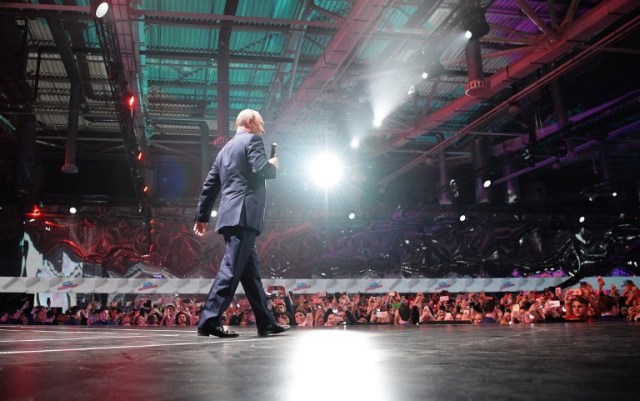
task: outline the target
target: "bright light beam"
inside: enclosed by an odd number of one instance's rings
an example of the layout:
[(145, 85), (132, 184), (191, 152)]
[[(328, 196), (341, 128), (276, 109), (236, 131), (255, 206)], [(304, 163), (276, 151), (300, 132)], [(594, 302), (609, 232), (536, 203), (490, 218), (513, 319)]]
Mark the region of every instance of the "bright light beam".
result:
[(343, 165), (339, 158), (334, 155), (325, 153), (316, 157), (309, 166), (309, 176), (315, 185), (326, 189), (331, 187), (341, 181), (343, 172)]

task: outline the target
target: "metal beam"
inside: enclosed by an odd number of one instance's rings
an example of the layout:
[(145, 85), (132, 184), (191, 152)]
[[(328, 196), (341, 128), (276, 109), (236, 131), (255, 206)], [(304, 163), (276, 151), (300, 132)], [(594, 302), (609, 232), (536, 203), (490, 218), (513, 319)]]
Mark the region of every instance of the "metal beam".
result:
[(286, 105), (278, 117), (273, 131), (278, 133), (292, 128), (305, 110), (324, 90), (336, 73), (342, 69), (356, 48), (363, 36), (367, 34), (382, 11), (385, 4), (384, 0), (356, 1), (351, 11), (340, 28), (326, 48), (322, 56), (318, 59), (313, 68), (295, 94)]
[(540, 17), (524, 0), (515, 0), (525, 14), (550, 40), (557, 40), (557, 36), (556, 34)]
[[(596, 33), (620, 19), (638, 7), (637, 1), (631, 0), (612, 0), (599, 4), (584, 15), (566, 30), (558, 40), (549, 44), (545, 51), (536, 52), (532, 53), (493, 75), (488, 81), (489, 85), (489, 91), (488, 98), (494, 96), (499, 92), (511, 86), (513, 82), (524, 78), (560, 56), (576, 48)], [(467, 112), (484, 100), (463, 95), (443, 108), (423, 118), (411, 129), (402, 134), (400, 138), (391, 144), (392, 149), (401, 147), (427, 131), (436, 129), (445, 122), (455, 119), (459, 114)], [(482, 123), (508, 106), (512, 97), (480, 118), (469, 124), (463, 129), (380, 181), (378, 185), (385, 185), (395, 178), (420, 164), (423, 160), (460, 139), (466, 134), (474, 130)], [(537, 89), (543, 81), (539, 80), (530, 86)], [(601, 47), (609, 46), (610, 42), (604, 43), (599, 42)], [(516, 97), (518, 98), (525, 92), (521, 91)], [(552, 78), (558, 78), (555, 74)]]
[(237, 24), (262, 25), (272, 25), (290, 27), (295, 27), (306, 26), (335, 29), (341, 28), (343, 24), (339, 22), (321, 21), (299, 20), (257, 17), (251, 17), (234, 15), (216, 14), (190, 13), (149, 10), (137, 10), (131, 10), (131, 14), (135, 16), (143, 16), (145, 20), (150, 22), (157, 21), (181, 21), (188, 22), (195, 25), (200, 24), (207, 24), (218, 23), (222, 21), (228, 21)]
[[(188, 51), (169, 51), (152, 49), (148, 49), (139, 53), (150, 58), (184, 60), (190, 60), (208, 62), (216, 59), (220, 56), (218, 52)], [(232, 63), (267, 64), (294, 63), (293, 57), (287, 57), (264, 55), (240, 55), (229, 53), (229, 61)], [(305, 65), (310, 65), (314, 64), (315, 60), (307, 57), (300, 57), (299, 64)]]

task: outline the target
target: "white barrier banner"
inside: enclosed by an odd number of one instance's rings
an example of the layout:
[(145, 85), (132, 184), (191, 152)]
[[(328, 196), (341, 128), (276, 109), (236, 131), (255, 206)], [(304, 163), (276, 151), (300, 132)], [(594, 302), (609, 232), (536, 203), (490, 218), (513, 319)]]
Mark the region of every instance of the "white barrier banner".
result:
[[(509, 292), (539, 290), (557, 286), (567, 279), (562, 277), (550, 277), (540, 278), (528, 277), (526, 278), (449, 278), (433, 279), (421, 278), (369, 279), (266, 279), (262, 281), (266, 289), (269, 285), (281, 285), (294, 294), (334, 293), (338, 292), (376, 294), (394, 291), (401, 293), (415, 293), (420, 292), (431, 293), (445, 290), (452, 293), (463, 292)], [(177, 279), (105, 278), (66, 278), (0, 277), (0, 293), (104, 293), (163, 294), (207, 294), (214, 279)], [(621, 291), (626, 280), (636, 281), (635, 277), (605, 277), (606, 290), (614, 283)], [(591, 277), (583, 279), (597, 289), (597, 278)], [(237, 293), (244, 294), (243, 287), (239, 286)]]

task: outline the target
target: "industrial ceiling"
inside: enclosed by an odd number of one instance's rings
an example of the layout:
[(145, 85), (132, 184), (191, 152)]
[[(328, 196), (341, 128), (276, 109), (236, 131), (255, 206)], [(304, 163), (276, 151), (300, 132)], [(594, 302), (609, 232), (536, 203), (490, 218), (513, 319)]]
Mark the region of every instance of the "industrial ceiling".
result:
[[(374, 194), (446, 205), (458, 202), (515, 206), (526, 204), (575, 205), (616, 194), (637, 206), (640, 98), (640, 3), (635, 0), (369, 0), (224, 0), (111, 0), (108, 14), (99, 20), (93, 13), (98, 2), (83, 0), (0, 2), (2, 65), (0, 87), (0, 119), (5, 143), (14, 147), (17, 191), (48, 202), (73, 202), (193, 203), (214, 155), (233, 133), (235, 116), (244, 108), (258, 109), (267, 121), (265, 140), (279, 143), (283, 183), (304, 181), (297, 172), (313, 150), (336, 147), (356, 165), (351, 175)], [(354, 138), (361, 143), (356, 151), (348, 147)], [(471, 40), (464, 38), (465, 30), (475, 31)], [(494, 181), (487, 189), (481, 185), (487, 178)]]

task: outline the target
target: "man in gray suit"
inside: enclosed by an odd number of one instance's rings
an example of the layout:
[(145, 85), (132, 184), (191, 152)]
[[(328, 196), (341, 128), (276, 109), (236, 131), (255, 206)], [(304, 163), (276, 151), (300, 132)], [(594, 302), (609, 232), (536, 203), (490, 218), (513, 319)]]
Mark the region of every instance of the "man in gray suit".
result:
[(266, 200), (265, 179), (275, 179), (278, 166), (278, 157), (267, 158), (262, 137), (264, 133), (264, 122), (260, 114), (255, 110), (247, 109), (240, 112), (236, 120), (236, 135), (220, 150), (204, 183), (197, 208), (196, 222), (193, 229), (196, 235), (201, 236), (205, 233), (214, 203), (219, 193), (222, 193), (215, 230), (224, 236), (226, 249), (220, 268), (201, 312), (198, 334), (204, 336), (213, 335), (219, 337), (238, 337), (237, 333), (224, 329), (221, 320), (222, 313), (229, 307), (239, 283), (242, 284), (255, 316), (259, 335), (264, 336), (283, 332), (289, 328), (277, 324), (273, 315), (267, 306), (267, 299), (260, 277), (258, 256), (255, 245), (255, 240), (262, 230)]

